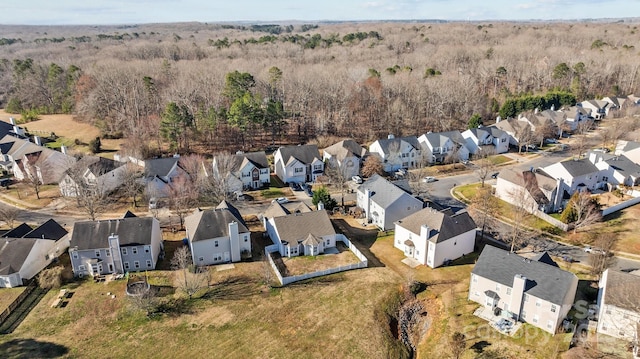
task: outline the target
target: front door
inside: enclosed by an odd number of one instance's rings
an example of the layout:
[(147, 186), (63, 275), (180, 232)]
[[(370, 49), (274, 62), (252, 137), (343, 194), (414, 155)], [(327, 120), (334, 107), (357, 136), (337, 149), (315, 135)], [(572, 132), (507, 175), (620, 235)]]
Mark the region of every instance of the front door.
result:
[(224, 252), (224, 260), (225, 262), (229, 262), (230, 260), (230, 253), (228, 252)]

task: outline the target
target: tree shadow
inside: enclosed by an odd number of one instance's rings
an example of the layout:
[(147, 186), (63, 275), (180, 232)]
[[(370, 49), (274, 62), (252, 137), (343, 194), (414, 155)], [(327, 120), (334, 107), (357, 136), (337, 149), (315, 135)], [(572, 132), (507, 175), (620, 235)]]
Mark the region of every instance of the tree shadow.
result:
[(204, 299), (217, 300), (234, 300), (241, 299), (252, 296), (259, 293), (260, 291), (259, 287), (255, 280), (249, 277), (243, 276), (238, 276), (236, 277), (230, 277), (223, 280), (212, 285), (208, 291), (200, 297)]
[(177, 316), (185, 314), (191, 314), (194, 301), (187, 298), (182, 297), (180, 298), (173, 298), (167, 301), (158, 304), (152, 314), (165, 314), (171, 316)]
[(34, 358), (57, 358), (68, 354), (69, 350), (67, 347), (57, 344), (49, 342), (38, 341), (33, 339), (13, 339), (11, 340), (0, 344), (0, 357), (7, 358), (17, 358), (21, 359)]
[(475, 351), (474, 352), (478, 354), (483, 353), (484, 349), (492, 344), (484, 340), (474, 343), (470, 348)]
[(379, 231), (376, 229), (366, 229), (351, 227), (348, 222), (343, 219), (333, 219), (332, 221), (337, 230), (345, 235), (368, 260), (368, 267), (386, 267), (376, 256), (371, 250), (371, 248), (376, 241)]

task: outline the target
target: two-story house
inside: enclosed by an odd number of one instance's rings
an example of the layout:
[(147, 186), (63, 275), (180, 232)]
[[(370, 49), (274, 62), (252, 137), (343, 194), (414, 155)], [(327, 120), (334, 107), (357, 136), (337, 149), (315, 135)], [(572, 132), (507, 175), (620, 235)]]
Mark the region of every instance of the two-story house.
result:
[(461, 161), (468, 160), (469, 156), (469, 151), (466, 146), (466, 141), (459, 131), (446, 131), (448, 132), (430, 133), (424, 134), (417, 138), (422, 147), (422, 156), (426, 162), (430, 164), (437, 163), (444, 163), (448, 161)]
[(366, 219), (371, 223), (383, 230), (389, 230), (394, 228), (394, 223), (399, 220), (422, 209), (423, 207), (423, 202), (406, 192), (402, 189), (378, 175), (374, 175), (358, 187), (356, 196), (357, 206), (363, 210)]
[(394, 247), (403, 251), (406, 257), (414, 259), (419, 263), (434, 268), (441, 266), (447, 261), (456, 259), (474, 251), (477, 225), (465, 210), (454, 214), (449, 210), (443, 211), (438, 211), (433, 208), (425, 208), (421, 210), (395, 222)]
[(634, 355), (638, 356), (638, 346), (637, 342), (640, 335), (638, 331), (640, 320), (640, 281), (640, 276), (634, 274), (622, 272), (611, 269), (607, 269), (603, 273), (599, 282), (598, 303), (598, 318), (597, 333), (603, 334), (635, 343), (634, 348)]
[(317, 177), (324, 173), (324, 163), (316, 145), (300, 145), (298, 146), (288, 146), (280, 147), (274, 154), (274, 166), (276, 175), (285, 183), (294, 183), (315, 182)]
[[(241, 152), (237, 153), (228, 159), (222, 159), (218, 157), (214, 157), (213, 162), (213, 170), (215, 175), (220, 175), (221, 170), (227, 171), (226, 175), (228, 183), (228, 190), (231, 192), (246, 190), (254, 190), (269, 186), (270, 182), (270, 169), (268, 160), (264, 151), (252, 152), (247, 153)], [(229, 163), (219, 163), (222, 161), (229, 161)]]
[(337, 168), (344, 177), (348, 179), (359, 174), (360, 168), (367, 153), (367, 150), (352, 139), (346, 139), (328, 147), (323, 150), (323, 159), (329, 167)]
[(251, 242), (250, 233), (236, 208), (223, 201), (216, 209), (198, 210), (191, 215), (185, 218), (186, 238), (188, 239), (194, 264), (199, 266), (233, 262), (237, 262), (245, 258), (251, 257)]
[(562, 179), (564, 183), (568, 188), (566, 189), (571, 196), (577, 189), (581, 191), (586, 190), (592, 191), (606, 187), (608, 179), (597, 166), (588, 159), (573, 160), (573, 159), (552, 164), (541, 169), (551, 177), (555, 179)]
[(66, 197), (75, 197), (82, 193), (81, 188), (92, 189), (101, 193), (107, 194), (122, 185), (124, 178), (123, 176), (126, 170), (126, 166), (137, 166), (132, 163), (127, 164), (102, 157), (92, 156), (84, 156), (66, 171), (59, 183), (60, 193)]
[(74, 276), (117, 274), (155, 269), (159, 257), (163, 251), (162, 235), (159, 222), (155, 217), (129, 217), (107, 220), (76, 222), (72, 233), (69, 250)]
[(175, 178), (186, 173), (179, 162), (180, 158), (179, 156), (174, 156), (172, 157), (148, 159), (144, 161), (143, 179), (148, 197), (166, 197), (169, 193), (169, 187)]
[(316, 211), (290, 214), (286, 216), (274, 217), (267, 219), (271, 223), (268, 227), (268, 233), (273, 243), (278, 245), (280, 255), (284, 257), (289, 257), (305, 255), (306, 256), (313, 256), (322, 254), (329, 249), (336, 247), (336, 232), (325, 209)]
[(484, 127), (480, 127), (467, 130), (461, 133), (464, 139), (465, 137), (467, 148), (470, 154), (477, 154), (484, 148), (488, 148), (490, 152), (488, 153), (494, 153), (498, 154), (508, 152), (509, 148), (509, 135), (504, 131), (494, 126), (488, 126)]
[(599, 120), (605, 117), (607, 112), (607, 108), (610, 104), (609, 102), (600, 100), (585, 100), (576, 105), (591, 111), (591, 115), (594, 119)]
[(392, 172), (401, 169), (408, 169), (418, 166), (424, 162), (422, 156), (422, 148), (416, 136), (412, 136), (397, 138), (390, 134), (387, 139), (380, 139), (372, 143), (369, 147), (370, 154), (376, 155), (380, 158), (383, 165), (383, 169), (387, 172)]
[(468, 299), (478, 303), (494, 313), (501, 311), (501, 315), (510, 317), (516, 320), (528, 323), (554, 335), (558, 327), (567, 315), (573, 305), (578, 284), (578, 278), (573, 273), (560, 269), (547, 254), (539, 257), (544, 260), (529, 259), (510, 252), (486, 244), (471, 273)]
[(640, 184), (640, 164), (635, 163), (625, 156), (592, 151), (588, 153), (589, 160), (598, 168), (601, 170), (603, 181), (607, 182), (612, 188), (617, 185), (634, 186)]
[(547, 213), (554, 212), (563, 207), (565, 202), (570, 198), (562, 178), (553, 178), (541, 170), (531, 171), (520, 171), (506, 168), (502, 170), (499, 174), (497, 178), (495, 190), (495, 196), (513, 205), (523, 208), (531, 213), (537, 210)]
[(592, 110), (579, 106), (572, 106), (565, 109), (558, 110), (565, 116), (566, 116), (565, 127), (564, 129), (572, 132), (577, 130), (581, 127), (586, 126), (590, 126), (594, 118), (591, 115)]

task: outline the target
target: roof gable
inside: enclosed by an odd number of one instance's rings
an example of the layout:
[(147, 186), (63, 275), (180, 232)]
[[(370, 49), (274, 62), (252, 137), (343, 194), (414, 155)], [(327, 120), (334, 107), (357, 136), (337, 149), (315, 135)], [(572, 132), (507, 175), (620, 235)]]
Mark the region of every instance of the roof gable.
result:
[(368, 189), (371, 194), (370, 199), (385, 209), (402, 197), (406, 196), (412, 198), (417, 201), (420, 201), (409, 194), (399, 187), (388, 181), (377, 174), (371, 177), (358, 187), (358, 192), (365, 193)]
[(249, 232), (242, 220), (238, 218), (227, 208), (218, 209), (198, 210), (191, 215), (185, 218), (185, 226), (189, 234), (189, 240), (193, 242), (216, 238), (229, 237), (229, 229), (228, 225), (233, 222), (238, 222), (238, 229), (240, 233), (245, 233)]
[(282, 159), (284, 163), (288, 165), (292, 157), (299, 161), (303, 163), (308, 165), (314, 162), (314, 160), (321, 160), (321, 158), (317, 145), (301, 145), (297, 146), (286, 146), (280, 147), (277, 151), (279, 152)]
[(111, 234), (118, 235), (120, 246), (135, 245), (151, 245), (153, 227), (159, 225), (157, 220), (152, 217), (135, 217), (131, 218), (124, 218), (94, 221), (75, 222), (70, 243), (70, 247), (75, 247), (79, 250), (88, 250), (108, 247), (108, 239)]
[(336, 233), (326, 211), (323, 210), (288, 215), (286, 216), (273, 218), (274, 225), (281, 241), (286, 242), (293, 243), (297, 241), (302, 241), (311, 234), (318, 238), (324, 236), (335, 235)]
[(416, 235), (420, 235), (422, 226), (427, 226), (430, 231), (428, 240), (438, 243), (445, 241), (477, 228), (476, 224), (466, 211), (461, 211), (453, 215), (443, 211), (438, 211), (433, 208), (425, 208), (396, 222), (397, 225), (408, 230)]

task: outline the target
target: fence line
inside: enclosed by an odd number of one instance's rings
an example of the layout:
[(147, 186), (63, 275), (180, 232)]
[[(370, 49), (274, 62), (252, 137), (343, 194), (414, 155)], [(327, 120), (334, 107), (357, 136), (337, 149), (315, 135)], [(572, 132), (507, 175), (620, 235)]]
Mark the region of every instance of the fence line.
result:
[(602, 210), (602, 215), (604, 216), (634, 205), (640, 203), (640, 197), (636, 197), (629, 200), (625, 201), (613, 206), (606, 208)]
[(283, 277), (273, 259), (270, 253), (278, 252), (280, 247), (276, 244), (270, 245), (265, 247), (265, 253), (271, 266), (275, 272), (282, 286), (295, 282), (322, 276), (355, 269), (366, 268), (368, 265), (368, 260), (355, 246), (352, 242), (347, 239), (343, 234), (336, 234), (336, 241), (342, 241), (349, 249), (360, 261), (357, 263), (318, 271), (295, 276), (285, 276)]
[(36, 287), (36, 284), (30, 283), (20, 295), (11, 303), (9, 305), (0, 315), (0, 325), (4, 323), (4, 322), (17, 306), (18, 307), (26, 298)]
[(532, 214), (552, 225), (566, 232), (570, 229), (568, 224), (562, 222), (539, 210), (535, 209)]

